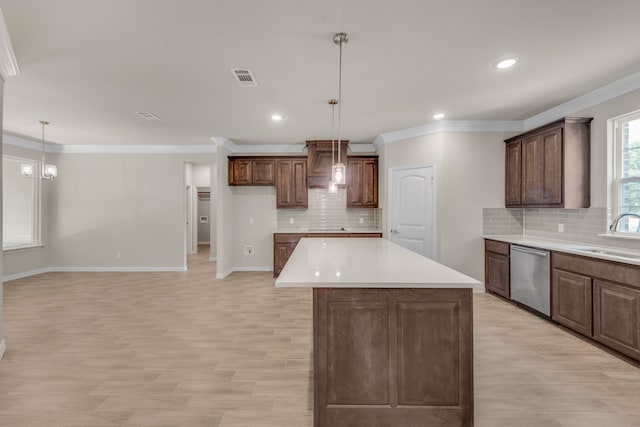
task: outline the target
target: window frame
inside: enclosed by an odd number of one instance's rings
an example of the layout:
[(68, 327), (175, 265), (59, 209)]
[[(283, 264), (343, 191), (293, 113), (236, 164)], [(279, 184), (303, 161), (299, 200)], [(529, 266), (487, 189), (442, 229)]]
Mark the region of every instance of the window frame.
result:
[[(31, 243), (8, 247), (4, 248), (4, 238), (5, 234), (3, 230), (3, 253), (7, 252), (16, 251), (32, 248), (43, 247), (42, 236), (42, 184), (38, 174), (41, 167), (41, 160), (13, 155), (7, 154), (3, 154), (1, 158), (5, 158), (22, 163), (33, 163), (35, 174), (30, 178), (23, 178), (33, 180), (33, 185), (32, 204), (34, 213), (32, 227), (32, 239)], [(2, 210), (4, 219), (5, 202), (3, 190)], [(2, 168), (2, 173), (3, 177), (2, 182), (4, 187), (4, 168)]]
[[(640, 183), (640, 176), (624, 178), (622, 162), (624, 138), (622, 134), (623, 124), (632, 121), (640, 120), (640, 109), (611, 119), (609, 121), (611, 128), (609, 150), (609, 194), (608, 198), (610, 215), (609, 222), (610, 223), (621, 214), (622, 192), (623, 185), (627, 183)], [(618, 231), (614, 231), (616, 235), (627, 236), (637, 236), (638, 232)], [(609, 233), (614, 233), (610, 230)]]

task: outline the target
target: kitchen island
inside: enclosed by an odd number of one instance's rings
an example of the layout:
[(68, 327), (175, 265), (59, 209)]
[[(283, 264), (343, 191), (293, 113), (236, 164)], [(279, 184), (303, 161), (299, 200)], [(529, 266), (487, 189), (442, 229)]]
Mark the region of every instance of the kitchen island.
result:
[(473, 426), (473, 364), (472, 291), (483, 291), (480, 282), (429, 259), (414, 253), (384, 239), (303, 238), (298, 245), (276, 281), (276, 287), (304, 287), (313, 289), (314, 365), (314, 426), (318, 427), (469, 426)]

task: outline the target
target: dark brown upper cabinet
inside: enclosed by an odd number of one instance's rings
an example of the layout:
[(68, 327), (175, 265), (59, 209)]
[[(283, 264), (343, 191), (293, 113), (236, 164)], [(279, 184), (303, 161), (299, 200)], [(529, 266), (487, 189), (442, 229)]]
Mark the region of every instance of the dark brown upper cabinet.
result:
[(275, 168), (276, 158), (262, 157), (250, 156), (252, 157), (228, 157), (229, 168), (228, 184), (231, 186), (271, 186), (275, 185)]
[[(308, 150), (307, 165), (307, 182), (308, 188), (328, 188), (331, 177), (332, 160), (338, 161), (338, 153), (337, 140), (334, 144), (332, 157), (332, 140), (311, 140), (306, 141)], [(342, 163), (347, 163), (347, 151), (348, 141), (341, 141), (340, 151), (340, 155)]]
[(347, 160), (346, 178), (347, 184), (347, 191), (346, 195), (348, 207), (359, 207), (374, 208), (378, 207), (378, 156), (349, 156)]
[(290, 158), (278, 158), (276, 161), (276, 202), (277, 208), (308, 208), (307, 173), (307, 159), (303, 157), (292, 157)]
[(544, 207), (567, 208), (590, 208), (590, 123), (593, 118), (565, 118), (506, 140), (505, 207)]

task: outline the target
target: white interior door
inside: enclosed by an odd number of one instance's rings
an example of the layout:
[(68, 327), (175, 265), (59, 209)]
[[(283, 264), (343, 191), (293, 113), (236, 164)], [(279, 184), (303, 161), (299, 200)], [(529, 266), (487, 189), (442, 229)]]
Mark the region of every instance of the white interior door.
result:
[(193, 248), (193, 231), (194, 227), (193, 216), (193, 188), (191, 185), (187, 185), (185, 194), (186, 212), (186, 235), (187, 243), (186, 241), (187, 254), (191, 254), (194, 253)]
[(423, 167), (403, 168), (394, 168), (390, 170), (389, 179), (389, 218), (387, 235), (390, 240), (404, 247), (431, 259), (436, 259), (435, 242), (435, 177), (434, 166), (427, 166)]

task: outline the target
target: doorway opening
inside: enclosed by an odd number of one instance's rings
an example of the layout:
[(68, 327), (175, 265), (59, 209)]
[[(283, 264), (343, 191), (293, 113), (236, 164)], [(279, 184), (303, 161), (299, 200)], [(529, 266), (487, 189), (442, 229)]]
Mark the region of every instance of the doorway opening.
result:
[(210, 188), (215, 188), (212, 184), (212, 167), (210, 163), (185, 162), (185, 207), (184, 211), (185, 215), (184, 221), (185, 225), (185, 265), (190, 264), (194, 255), (198, 255), (200, 259), (206, 256), (207, 261), (215, 261), (215, 215), (214, 198)]
[(436, 217), (436, 174), (435, 165), (419, 166), (390, 168), (388, 188), (389, 198), (389, 217), (387, 233), (389, 240), (426, 257), (437, 260)]

